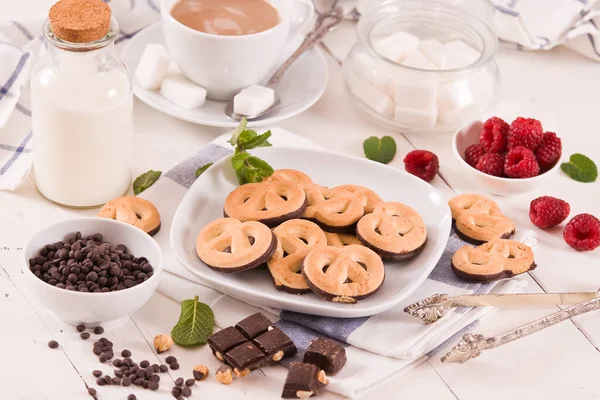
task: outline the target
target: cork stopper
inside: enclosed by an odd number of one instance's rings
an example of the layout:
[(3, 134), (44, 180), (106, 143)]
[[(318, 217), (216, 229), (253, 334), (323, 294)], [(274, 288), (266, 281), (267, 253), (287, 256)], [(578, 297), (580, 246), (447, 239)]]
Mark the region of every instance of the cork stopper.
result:
[(65, 41), (75, 43), (89, 43), (100, 39), (106, 35), (110, 29), (111, 17), (111, 10), (109, 6), (101, 0), (60, 0), (50, 8), (49, 15), (50, 25), (51, 29), (55, 36)]

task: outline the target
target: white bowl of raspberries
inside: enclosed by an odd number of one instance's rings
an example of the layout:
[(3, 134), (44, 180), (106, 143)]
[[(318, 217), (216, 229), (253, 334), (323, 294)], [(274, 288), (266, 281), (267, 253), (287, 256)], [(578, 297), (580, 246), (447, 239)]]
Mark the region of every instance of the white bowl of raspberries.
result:
[(492, 117), (485, 121), (475, 121), (461, 128), (455, 135), (453, 141), (453, 151), (460, 164), (464, 166), (465, 172), (473, 182), (490, 193), (500, 195), (512, 195), (526, 193), (537, 188), (557, 173), (562, 160), (562, 146), (561, 139), (553, 132), (545, 132), (540, 121), (530, 118), (518, 117), (510, 124), (498, 117)]

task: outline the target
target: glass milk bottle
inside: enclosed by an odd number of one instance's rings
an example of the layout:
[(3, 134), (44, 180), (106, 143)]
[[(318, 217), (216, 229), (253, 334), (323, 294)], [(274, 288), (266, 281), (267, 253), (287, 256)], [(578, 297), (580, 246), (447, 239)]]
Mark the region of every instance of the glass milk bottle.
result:
[(114, 53), (114, 42), (118, 33), (118, 28), (107, 5), (100, 0), (61, 0), (52, 7), (43, 28), (43, 33), (48, 44), (46, 58), (37, 65), (31, 78), (32, 108), (32, 126), (34, 145), (34, 170), (36, 185), (40, 193), (48, 199), (63, 206), (82, 208), (98, 206), (127, 192), (131, 182), (132, 132), (132, 86), (130, 74), (125, 65)]

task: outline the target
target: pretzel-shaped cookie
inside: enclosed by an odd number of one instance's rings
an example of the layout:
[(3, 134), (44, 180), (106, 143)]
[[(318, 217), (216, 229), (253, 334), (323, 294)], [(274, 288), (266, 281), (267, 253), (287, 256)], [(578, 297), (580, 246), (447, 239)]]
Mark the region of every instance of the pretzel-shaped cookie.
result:
[(305, 187), (308, 202), (308, 206), (301, 218), (310, 220), (316, 223), (325, 231), (339, 233), (348, 232), (352, 232), (356, 223), (364, 214), (364, 208), (359, 197), (348, 191), (343, 190), (333, 193), (331, 189), (315, 184)]
[(268, 267), (273, 279), (276, 288), (290, 293), (299, 294), (305, 293), (311, 291), (301, 273), (302, 264), (307, 254), (314, 248), (327, 245), (327, 241), (323, 232), (316, 224), (306, 220), (295, 219), (284, 222), (272, 231), (277, 236), (278, 242), (275, 252), (268, 262)]
[(243, 221), (258, 221), (263, 223), (270, 227), (273, 227), (287, 220), (297, 218), (303, 213), (307, 206), (307, 202), (305, 193), (301, 186), (293, 182), (284, 180), (275, 180), (271, 182), (250, 183), (240, 186), (230, 193), (225, 200), (224, 211), (224, 216), (233, 218)]
[(503, 239), (496, 239), (474, 248), (467, 245), (462, 247), (456, 251), (452, 258), (452, 269), (456, 275), (465, 280), (483, 282), (490, 281), (513, 276), (535, 269), (536, 265), (534, 259), (534, 255), (531, 248), (519, 242)]
[(375, 208), (372, 214), (368, 214), (359, 221), (356, 232), (359, 240), (366, 246), (373, 250), (382, 257), (396, 260), (407, 259), (416, 255), (424, 248), (427, 237), (426, 225), (420, 215), (413, 209), (403, 204), (395, 202), (383, 202)]
[(515, 233), (515, 227), (513, 223), (509, 218), (502, 215), (473, 214), (469, 213), (465, 213), (456, 220), (456, 233), (461, 239), (469, 243), (477, 245), (482, 244), (495, 239), (508, 239)]
[(351, 234), (337, 233), (324, 232), (327, 239), (327, 245), (335, 247), (344, 247), (348, 245), (363, 245), (357, 237)]
[(265, 263), (271, 256), (275, 250), (277, 243), (276, 237), (266, 225), (255, 221), (241, 222), (232, 218), (221, 218), (210, 223), (201, 230), (196, 240), (196, 250), (199, 257), (209, 268), (222, 272), (237, 272), (252, 269)]
[(300, 171), (292, 169), (279, 169), (274, 171), (272, 175), (263, 180), (270, 182), (277, 180), (282, 180), (291, 181), (298, 184), (303, 188), (313, 183), (312, 179), (304, 173)]
[(356, 195), (361, 201), (363, 205), (365, 214), (373, 212), (374, 208), (378, 205), (383, 201), (375, 192), (365, 187), (358, 185), (341, 185), (333, 188), (330, 192), (334, 195), (340, 191), (348, 191)]
[(473, 194), (463, 194), (453, 197), (448, 203), (454, 220), (458, 220), (464, 213), (469, 213), (493, 215), (502, 215), (502, 212), (496, 202), (484, 196)]
[(375, 293), (381, 286), (385, 278), (385, 270), (381, 258), (373, 251), (363, 246), (351, 245), (343, 248), (330, 247), (317, 247), (307, 255), (302, 266), (302, 272), (310, 288), (316, 293), (327, 300), (334, 302), (347, 303), (354, 303)]
[(134, 196), (124, 196), (107, 202), (97, 214), (98, 217), (113, 219), (130, 224), (144, 231), (153, 236), (160, 230), (161, 222), (159, 212), (153, 204), (147, 200)]

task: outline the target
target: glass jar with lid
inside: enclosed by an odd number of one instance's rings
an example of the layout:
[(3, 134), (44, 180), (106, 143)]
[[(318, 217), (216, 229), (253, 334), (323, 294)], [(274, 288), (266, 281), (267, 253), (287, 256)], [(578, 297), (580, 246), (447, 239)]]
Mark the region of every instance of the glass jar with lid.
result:
[(110, 8), (100, 0), (61, 0), (52, 7), (43, 28), (43, 33), (48, 44), (46, 57), (36, 66), (31, 79), (32, 107), (32, 126), (34, 145), (34, 171), (36, 185), (41, 194), (51, 201), (65, 206), (83, 208), (98, 206), (127, 192), (131, 183), (132, 136), (132, 83), (129, 71), (121, 60), (114, 54), (114, 42), (118, 34), (118, 28), (115, 20), (111, 18)]
[(498, 67), (494, 57), (498, 48), (498, 41), (485, 18), (466, 9), (447, 3), (425, 0), (382, 0), (367, 8), (358, 24), (358, 42), (352, 49), (344, 62), (343, 69), (346, 88), (358, 107), (374, 120), (407, 133), (430, 134), (454, 132), (463, 125), (484, 115), (493, 105), (499, 89), (500, 80)]

